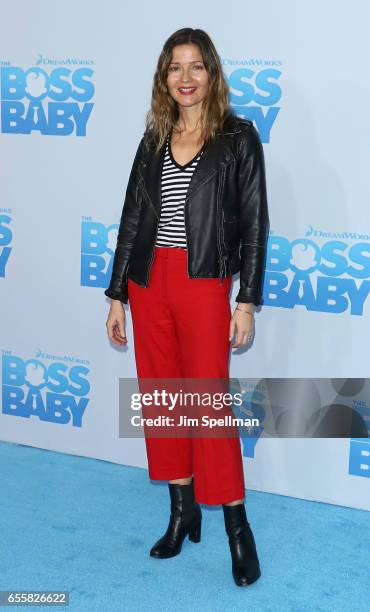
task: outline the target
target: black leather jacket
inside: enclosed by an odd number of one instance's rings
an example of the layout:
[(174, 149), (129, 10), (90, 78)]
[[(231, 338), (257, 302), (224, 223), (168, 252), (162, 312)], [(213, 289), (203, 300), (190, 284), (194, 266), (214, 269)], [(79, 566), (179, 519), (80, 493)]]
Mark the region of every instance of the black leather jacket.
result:
[[(218, 130), (215, 142), (206, 146), (192, 176), (185, 201), (185, 226), (187, 238), (187, 265), (189, 278), (222, 278), (240, 271), (240, 288), (236, 298), (238, 302), (252, 302), (257, 305), (261, 304), (266, 247), (269, 229), (269, 222), (263, 148), (257, 131), (251, 121), (229, 114), (222, 128)], [(145, 287), (149, 285), (161, 205), (161, 171), (165, 150), (165, 144), (158, 153), (145, 147), (143, 135), (136, 154), (128, 182), (121, 218), (109, 287), (104, 292), (106, 296), (128, 303), (127, 277)]]

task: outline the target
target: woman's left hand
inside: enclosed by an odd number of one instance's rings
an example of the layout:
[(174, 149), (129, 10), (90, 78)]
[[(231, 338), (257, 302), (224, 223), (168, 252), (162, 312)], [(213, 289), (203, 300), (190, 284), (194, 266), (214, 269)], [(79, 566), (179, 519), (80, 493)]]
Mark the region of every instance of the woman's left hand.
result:
[(254, 304), (239, 304), (239, 303), (233, 314), (230, 323), (229, 340), (231, 341), (234, 335), (237, 337), (230, 347), (237, 348), (250, 342), (254, 333)]

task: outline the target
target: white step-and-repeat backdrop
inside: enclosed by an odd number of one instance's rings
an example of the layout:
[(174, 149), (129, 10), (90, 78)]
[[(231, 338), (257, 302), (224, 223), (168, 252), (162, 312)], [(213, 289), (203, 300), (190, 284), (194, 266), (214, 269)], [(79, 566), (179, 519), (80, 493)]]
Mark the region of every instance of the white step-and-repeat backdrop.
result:
[[(324, 406), (355, 411), (370, 430), (369, 331), (370, 221), (369, 217), (370, 89), (368, 74), (370, 8), (366, 2), (353, 4), (340, 0), (301, 2), (202, 1), (191, 11), (185, 2), (133, 3), (109, 0), (103, 4), (68, 0), (58, 7), (46, 0), (2, 0), (0, 27), (0, 139), (2, 172), (0, 214), (0, 260), (2, 391), (0, 418), (0, 439), (135, 466), (147, 467), (144, 440), (118, 438), (118, 378), (136, 377), (130, 311), (126, 308), (129, 343), (127, 349), (114, 348), (107, 339), (105, 324), (110, 303), (103, 292), (109, 281), (112, 258), (128, 175), (148, 110), (156, 61), (166, 37), (181, 27), (205, 28), (214, 41), (230, 86), (230, 101), (236, 114), (253, 119), (265, 149), (271, 227), (264, 291), (264, 306), (256, 311), (256, 336), (251, 349), (231, 356), (231, 376), (246, 381), (246, 410), (264, 416), (267, 407), (284, 397), (286, 411), (306, 404), (310, 413)], [(370, 509), (370, 444), (366, 438), (280, 438), (272, 436), (242, 441), (247, 488)], [(286, 378), (295, 378), (305, 393), (277, 393), (276, 385), (287, 386)], [(239, 285), (235, 276), (232, 301)]]

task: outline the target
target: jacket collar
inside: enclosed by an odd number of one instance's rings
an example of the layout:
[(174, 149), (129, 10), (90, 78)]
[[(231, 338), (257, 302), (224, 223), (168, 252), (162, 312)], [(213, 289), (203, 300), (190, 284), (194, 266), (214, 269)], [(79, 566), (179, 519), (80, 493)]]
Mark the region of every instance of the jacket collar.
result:
[(218, 129), (216, 132), (216, 134), (232, 135), (241, 131), (240, 126), (239, 128), (238, 120), (236, 116), (230, 113), (229, 113), (227, 117), (224, 122), (223, 127)]
[[(219, 136), (234, 135), (241, 131), (237, 118), (230, 113), (225, 120), (222, 128), (216, 129), (216, 138), (214, 142), (206, 147), (191, 177), (185, 202), (203, 185), (209, 180), (223, 167), (234, 161), (235, 158), (230, 148), (226, 146), (224, 140)], [(143, 183), (144, 191), (148, 196), (158, 218), (160, 217), (161, 201), (161, 173), (166, 147), (166, 142), (158, 152), (153, 152), (145, 156), (145, 160), (140, 162), (139, 167), (139, 181)]]

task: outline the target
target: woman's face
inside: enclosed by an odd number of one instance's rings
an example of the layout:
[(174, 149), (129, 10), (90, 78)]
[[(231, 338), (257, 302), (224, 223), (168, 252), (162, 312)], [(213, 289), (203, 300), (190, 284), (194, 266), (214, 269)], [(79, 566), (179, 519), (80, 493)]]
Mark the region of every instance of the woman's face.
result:
[(178, 45), (173, 48), (171, 62), (168, 68), (167, 85), (169, 93), (172, 97), (180, 106), (187, 107), (191, 107), (195, 105), (199, 105), (208, 94), (209, 86), (209, 77), (204, 65), (202, 56), (199, 48), (195, 43)]

